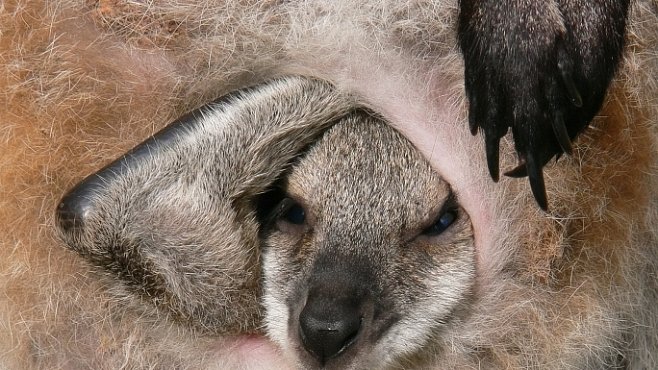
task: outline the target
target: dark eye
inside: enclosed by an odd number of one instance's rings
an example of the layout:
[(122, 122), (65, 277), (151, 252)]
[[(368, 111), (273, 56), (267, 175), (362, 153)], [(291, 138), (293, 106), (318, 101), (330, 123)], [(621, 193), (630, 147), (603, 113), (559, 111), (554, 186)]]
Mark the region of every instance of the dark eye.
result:
[(436, 221), (432, 225), (427, 228), (423, 230), (422, 235), (429, 236), (437, 236), (444, 232), (444, 231), (456, 221), (457, 217), (457, 210), (447, 210), (446, 212), (442, 213)]
[(304, 210), (302, 206), (298, 203), (289, 198), (287, 198), (282, 201), (282, 207), (280, 219), (294, 225), (301, 225), (305, 223), (306, 219), (306, 215)]

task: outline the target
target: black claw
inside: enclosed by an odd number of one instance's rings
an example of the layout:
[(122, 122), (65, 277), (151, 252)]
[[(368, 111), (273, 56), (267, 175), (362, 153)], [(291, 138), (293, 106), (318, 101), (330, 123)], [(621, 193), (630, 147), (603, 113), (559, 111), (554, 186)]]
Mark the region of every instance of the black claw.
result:
[(535, 162), (534, 155), (530, 152), (527, 157), (526, 163), (526, 167), (532, 192), (536, 201), (542, 210), (547, 211), (548, 209), (547, 198), (543, 176), (542, 166), (539, 163)]
[(478, 125), (476, 120), (473, 114), (469, 114), (469, 128), (472, 135), (474, 136), (477, 134), (478, 130)]
[(477, 99), (474, 94), (470, 93), (468, 98), (469, 102), (469, 128), (472, 135), (476, 135), (478, 130), (478, 123), (477, 121), (479, 116), (477, 113), (478, 103)]
[(560, 73), (571, 102), (574, 106), (579, 108), (583, 106), (582, 98), (570, 73), (567, 69), (562, 62), (558, 62), (558, 68), (560, 71)]
[(571, 142), (563, 117), (562, 113), (560, 111), (556, 111), (555, 116), (552, 122), (553, 131), (558, 142), (558, 143), (564, 152), (570, 155), (572, 154), (572, 147)]
[(486, 140), (486, 150), (487, 162), (490, 175), (494, 182), (498, 182), (499, 178), (499, 147), (500, 139), (497, 135), (493, 134), (494, 135), (487, 135)]
[(504, 173), (505, 176), (513, 178), (522, 178), (528, 176), (528, 174), (526, 168), (526, 163), (525, 161), (521, 161), (515, 168)]

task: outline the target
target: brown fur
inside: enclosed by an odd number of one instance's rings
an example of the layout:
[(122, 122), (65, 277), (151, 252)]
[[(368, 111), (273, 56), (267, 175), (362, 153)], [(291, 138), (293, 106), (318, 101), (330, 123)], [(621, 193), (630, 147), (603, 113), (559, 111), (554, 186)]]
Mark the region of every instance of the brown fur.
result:
[[(385, 368), (398, 366), (409, 356), (431, 343), (429, 339), (466, 318), (475, 283), (475, 253), (473, 231), (469, 217), (446, 182), (442, 180), (412, 145), (384, 123), (368, 115), (355, 113), (337, 123), (304, 154), (286, 176), (284, 205), (294, 201), (305, 214), (301, 220), (298, 213), (292, 224), (286, 211), (274, 210), (273, 220), (265, 224), (266, 241), (262, 249), (265, 321), (268, 333), (302, 369), (348, 369)], [(333, 334), (326, 334), (327, 328), (334, 328)], [(416, 367), (428, 366), (417, 362)]]
[[(636, 1), (632, 11), (625, 59), (603, 109), (586, 135), (577, 141), (574, 157), (565, 157), (544, 170), (551, 211), (548, 215), (535, 208), (527, 184), (506, 178), (496, 185), (488, 181), (480, 142), (467, 134), (460, 60), (455, 50), (456, 3), (411, 1), (383, 5), (382, 1), (367, 2), (355, 11), (352, 2), (308, 5), (295, 2), (211, 1), (200, 7), (196, 1), (161, 2), (4, 0), (0, 10), (0, 235), (0, 367), (13, 369), (46, 368), (238, 368), (241, 356), (225, 338), (202, 335), (160, 317), (148, 307), (136, 311), (111, 297), (112, 283), (99, 277), (55, 236), (53, 211), (67, 189), (184, 112), (234, 88), (291, 72), (327, 78), (341, 89), (354, 92), (407, 136), (460, 195), (472, 219), (479, 256), (477, 293), (482, 298), (471, 306), (470, 326), (447, 331), (418, 357), (442, 356), (439, 368), (560, 368), (593, 366), (602, 362), (637, 369), (657, 367), (657, 337), (656, 288), (658, 212), (656, 150), (658, 97), (658, 5), (655, 0)], [(421, 107), (410, 114), (396, 112), (393, 103)], [(517, 160), (511, 155), (501, 158), (503, 168), (510, 168)], [(440, 154), (443, 147), (452, 153), (449, 160)], [(442, 112), (456, 112), (447, 123)], [(373, 88), (380, 77), (384, 88)], [(411, 125), (420, 114), (422, 124)], [(501, 147), (511, 153), (509, 141)]]

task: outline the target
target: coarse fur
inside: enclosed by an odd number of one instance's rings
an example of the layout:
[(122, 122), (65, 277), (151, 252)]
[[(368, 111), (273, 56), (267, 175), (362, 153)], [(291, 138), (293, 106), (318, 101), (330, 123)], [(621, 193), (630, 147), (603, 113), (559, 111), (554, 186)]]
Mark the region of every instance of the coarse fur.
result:
[(443, 181), (414, 147), (386, 124), (368, 115), (355, 113), (338, 122), (297, 163), (286, 178), (283, 198), (263, 223), (266, 242), (263, 248), (264, 306), (267, 332), (299, 368), (358, 369), (404, 367), (415, 361), (409, 359), (426, 347), (437, 351), (430, 343), (446, 329), (461, 324), (462, 315), (467, 315), (475, 286), (475, 254), (473, 233), (468, 215), (459, 205), (448, 184)]
[[(601, 109), (589, 130), (574, 143), (574, 154), (546, 167), (544, 174), (551, 212), (537, 210), (527, 184), (503, 178), (497, 185), (485, 178), (487, 162), (481, 151), (482, 143), (468, 132), (461, 57), (456, 50), (457, 2), (403, 1), (342, 2), (210, 1), (206, 2), (56, 1), (5, 0), (0, 6), (1, 101), (0, 218), (3, 222), (0, 256), (0, 357), (4, 368), (270, 368), (287, 365), (268, 342), (201, 332), (130, 295), (117, 299), (117, 285), (64, 246), (57, 234), (53, 212), (62, 195), (79, 180), (94, 172), (181, 114), (233, 89), (287, 74), (306, 75), (326, 80), (382, 116), (409, 139), (456, 194), (472, 223), (475, 243), (475, 297), (463, 319), (431, 339), (403, 365), (444, 368), (601, 368), (601, 364), (632, 369), (657, 369), (657, 249), (658, 212), (656, 150), (658, 106), (658, 5), (655, 0), (634, 1), (630, 10), (624, 58)], [(512, 167), (517, 158), (502, 154), (501, 166)], [(509, 153), (513, 143), (504, 137), (501, 153)]]
[(260, 321), (259, 292), (260, 268), (256, 196), (267, 191), (291, 163), (321, 132), (354, 109), (355, 104), (349, 95), (339, 94), (329, 83), (297, 77), (276, 80), (231, 94), (185, 116), (100, 171), (90, 176), (68, 193), (57, 207), (57, 222), (66, 244), (115, 282), (117, 296), (129, 298), (133, 295), (139, 296), (138, 306), (152, 305), (176, 321), (205, 332), (216, 334), (235, 334), (256, 332)]

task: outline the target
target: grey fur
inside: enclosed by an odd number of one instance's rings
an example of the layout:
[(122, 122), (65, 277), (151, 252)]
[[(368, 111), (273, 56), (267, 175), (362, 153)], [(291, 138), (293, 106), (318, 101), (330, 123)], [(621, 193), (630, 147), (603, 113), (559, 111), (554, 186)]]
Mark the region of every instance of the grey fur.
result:
[[(287, 351), (293, 355), (301, 368), (352, 369), (371, 369), (404, 364), (405, 357), (414, 355), (445, 327), (457, 321), (472, 297), (475, 280), (475, 254), (473, 233), (468, 215), (457, 203), (448, 184), (441, 179), (413, 146), (385, 123), (365, 114), (354, 114), (339, 122), (295, 165), (287, 179), (286, 194), (303, 206), (307, 220), (301, 225), (289, 225), (281, 215), (269, 226), (263, 254), (266, 320), (269, 334)], [(305, 311), (309, 311), (310, 320), (329, 320), (320, 324), (319, 330), (343, 325), (351, 316), (362, 321), (354, 326), (350, 342), (336, 355), (326, 357), (319, 353), (327, 343), (314, 343), (320, 348), (316, 352), (306, 349), (300, 327)], [(455, 221), (440, 234), (428, 235), (428, 230), (443, 214), (457, 215)], [(321, 342), (329, 342), (332, 336), (318, 333)]]
[[(253, 200), (276, 180), (291, 160), (325, 128), (352, 109), (354, 105), (348, 96), (339, 94), (328, 84), (321, 81), (291, 77), (237, 92), (182, 119), (72, 189), (58, 206), (58, 218), (63, 237), (71, 248), (122, 284), (122, 289), (161, 309), (176, 321), (197, 327), (206, 332), (233, 333), (255, 331), (259, 322), (259, 248)], [(307, 103), (302, 107), (298, 103), (301, 99)]]

